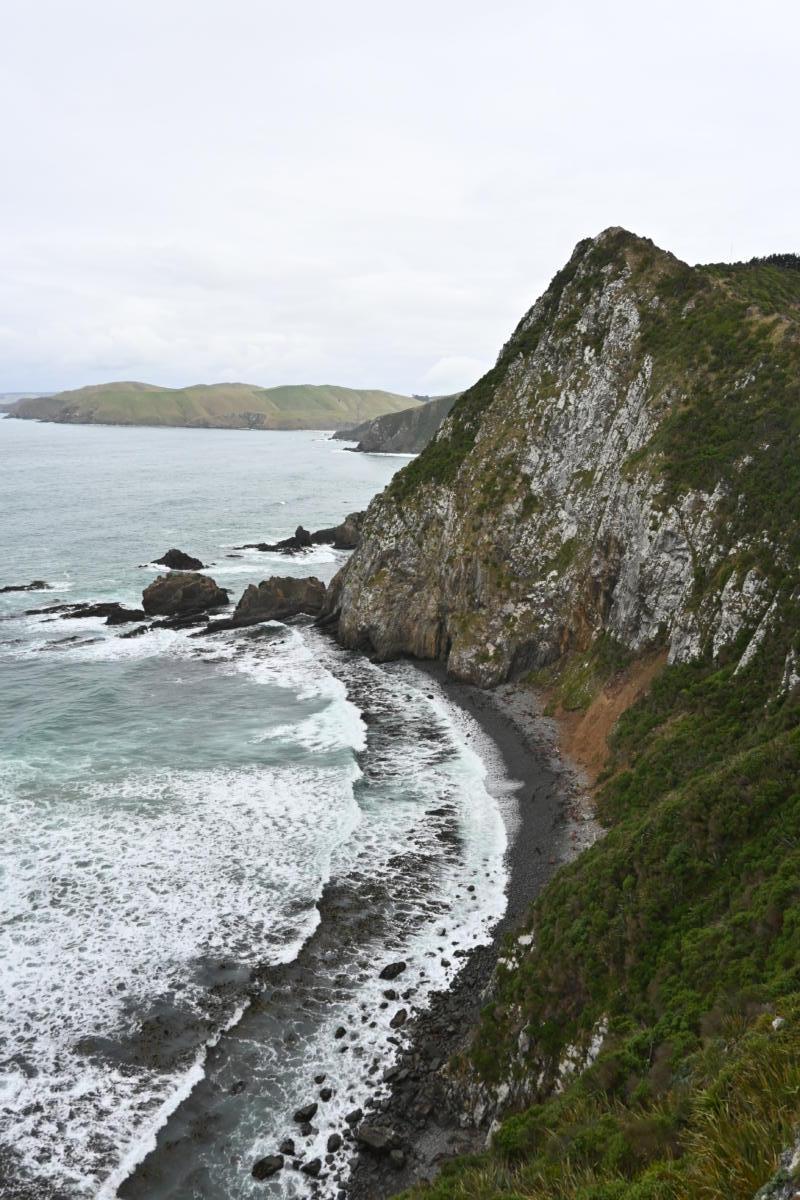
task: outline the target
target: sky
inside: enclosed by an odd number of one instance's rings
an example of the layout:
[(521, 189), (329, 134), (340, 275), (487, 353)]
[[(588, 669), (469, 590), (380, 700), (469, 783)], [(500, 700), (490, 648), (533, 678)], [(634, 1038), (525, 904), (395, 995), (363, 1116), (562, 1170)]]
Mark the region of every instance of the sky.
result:
[(504, 340), (582, 238), (621, 224), (694, 263), (800, 249), (797, 55), (800, 9), (796, 1), (624, 0), (427, 0), (388, 5), (358, 0), (0, 0), (0, 391), (53, 390), (119, 378), (177, 386), (195, 382), (330, 383), (436, 395), (466, 387), (493, 363)]

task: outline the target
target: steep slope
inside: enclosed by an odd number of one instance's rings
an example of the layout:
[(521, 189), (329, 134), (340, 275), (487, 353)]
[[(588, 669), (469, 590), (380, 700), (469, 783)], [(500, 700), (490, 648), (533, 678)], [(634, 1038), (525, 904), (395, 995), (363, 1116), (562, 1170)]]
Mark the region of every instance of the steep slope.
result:
[(366, 452), (389, 453), (419, 453), (431, 440), (458, 398), (458, 393), (450, 396), (436, 397), (415, 407), (384, 415), (345, 430), (340, 430), (333, 434), (335, 438), (358, 442), (357, 450)]
[(334, 429), (414, 405), (414, 399), (379, 390), (359, 390), (326, 385), (304, 385), (263, 388), (241, 383), (198, 385), (180, 389), (163, 388), (138, 382), (118, 382), (94, 386), (19, 402), (8, 415), (18, 418), (70, 423), (90, 423), (195, 427), (271, 429)]
[(749, 1200), (794, 1195), (800, 1109), (800, 497), (800, 260), (793, 258), (693, 268), (622, 230), (583, 243), (519, 326), (491, 372), (459, 400), (434, 441), (369, 507), (361, 544), (332, 589), (342, 640), (380, 653), (443, 657), (452, 673), (483, 683), (521, 674), (522, 683), (548, 686), (561, 706), (580, 710), (636, 662), (667, 662), (648, 691), (616, 724), (596, 796), (607, 836), (558, 874), (536, 902), (520, 935), (510, 937), (480, 1024), (448, 1071), (453, 1102), (466, 1120), (493, 1131), (484, 1155), (454, 1162), (434, 1185), (415, 1188), (413, 1196), (437, 1200)]
[(639, 237), (614, 229), (579, 244), (569, 262), (521, 322), (491, 371), (461, 397), (429, 446), (369, 508), (362, 546), (339, 577), (334, 592), (341, 639), (388, 657), (401, 653), (446, 659), (452, 675), (487, 684), (549, 664), (568, 649), (587, 649), (601, 632), (635, 653), (657, 642), (668, 645), (670, 661), (687, 661), (711, 641), (717, 651), (747, 628), (753, 635), (780, 590), (791, 589), (798, 559), (800, 271), (774, 266), (692, 269)]

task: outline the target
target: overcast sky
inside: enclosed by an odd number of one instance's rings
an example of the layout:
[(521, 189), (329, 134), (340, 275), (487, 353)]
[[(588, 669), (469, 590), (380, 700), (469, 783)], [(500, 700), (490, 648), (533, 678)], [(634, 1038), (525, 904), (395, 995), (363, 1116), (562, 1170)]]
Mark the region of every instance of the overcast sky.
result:
[(0, 391), (58, 388), (123, 378), (175, 385), (198, 381), (326, 382), (434, 393), (463, 388), (492, 363), (503, 341), (580, 239), (613, 224), (625, 225), (694, 263), (800, 248), (800, 158), (798, 154), (800, 5), (794, 0), (646, 3), (623, 0), (408, 0), (389, 6), (374, 0), (0, 0), (0, 254)]

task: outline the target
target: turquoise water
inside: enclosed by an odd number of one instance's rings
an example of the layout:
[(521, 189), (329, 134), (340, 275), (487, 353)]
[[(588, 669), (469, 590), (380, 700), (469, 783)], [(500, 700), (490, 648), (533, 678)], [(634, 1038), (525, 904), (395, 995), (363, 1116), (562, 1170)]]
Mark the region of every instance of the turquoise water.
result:
[[(348, 1110), (375, 1093), (376, 1061), (385, 1066), (391, 1009), (381, 1010), (376, 967), (400, 955), (407, 960), (407, 1005), (418, 1005), (452, 973), (452, 950), (484, 940), (504, 907), (504, 829), (498, 803), (464, 722), (433, 683), (404, 664), (383, 668), (341, 651), (305, 622), (209, 636), (162, 630), (127, 640), (118, 626), (26, 611), (57, 602), (112, 599), (135, 605), (157, 569), (144, 565), (173, 545), (199, 556), (235, 600), (246, 585), (274, 573), (332, 575), (348, 556), (323, 546), (297, 558), (233, 550), (235, 546), (334, 523), (382, 488), (403, 460), (350, 454), (323, 434), (59, 426), (0, 420), (1, 585), (45, 578), (53, 591), (0, 596), (0, 802), (4, 834), (0, 856), (0, 1168), (3, 1195), (20, 1200), (129, 1196), (207, 1200), (308, 1194), (309, 1180), (288, 1170), (270, 1185), (252, 1184), (252, 1159), (274, 1149), (317, 1072), (326, 1073), (335, 1091), (303, 1149), (312, 1158)], [(320, 1193), (333, 1195), (347, 1171), (344, 1159), (325, 1173)], [(370, 921), (329, 918), (335, 902)], [(341, 1023), (352, 1029), (342, 1053), (331, 1032)]]

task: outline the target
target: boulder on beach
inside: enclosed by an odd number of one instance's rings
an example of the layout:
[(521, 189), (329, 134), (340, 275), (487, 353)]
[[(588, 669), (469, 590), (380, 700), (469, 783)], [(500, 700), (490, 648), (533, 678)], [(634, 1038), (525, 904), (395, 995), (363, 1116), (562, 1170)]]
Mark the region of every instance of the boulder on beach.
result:
[(172, 548), (165, 553), (161, 558), (153, 560), (156, 564), (165, 566), (172, 570), (185, 571), (197, 571), (203, 569), (205, 565), (202, 561), (176, 548)]
[(314, 1101), (296, 1110), (294, 1114), (294, 1120), (300, 1123), (309, 1122), (316, 1115), (318, 1108), (318, 1104)]
[(144, 590), (142, 603), (146, 615), (183, 616), (191, 616), (227, 604), (228, 600), (227, 591), (219, 587), (212, 578), (201, 574), (185, 572), (181, 572), (166, 576), (160, 576)]
[(50, 590), (50, 585), (44, 581), (40, 580), (35, 580), (28, 584), (8, 585), (0, 587), (0, 594), (16, 592), (23, 592), (43, 590)]
[(379, 979), (392, 981), (405, 971), (407, 965), (405, 961), (401, 961), (388, 964), (380, 971)]
[(321, 612), (325, 595), (325, 584), (315, 577), (302, 578), (282, 577), (273, 577), (256, 585), (249, 585), (238, 602), (232, 620), (232, 626), (244, 626), (270, 620), (282, 621), (299, 614), (318, 616)]
[(280, 1154), (266, 1156), (256, 1161), (252, 1168), (251, 1174), (256, 1180), (261, 1181), (265, 1180), (273, 1176), (283, 1168), (284, 1164), (284, 1157)]

